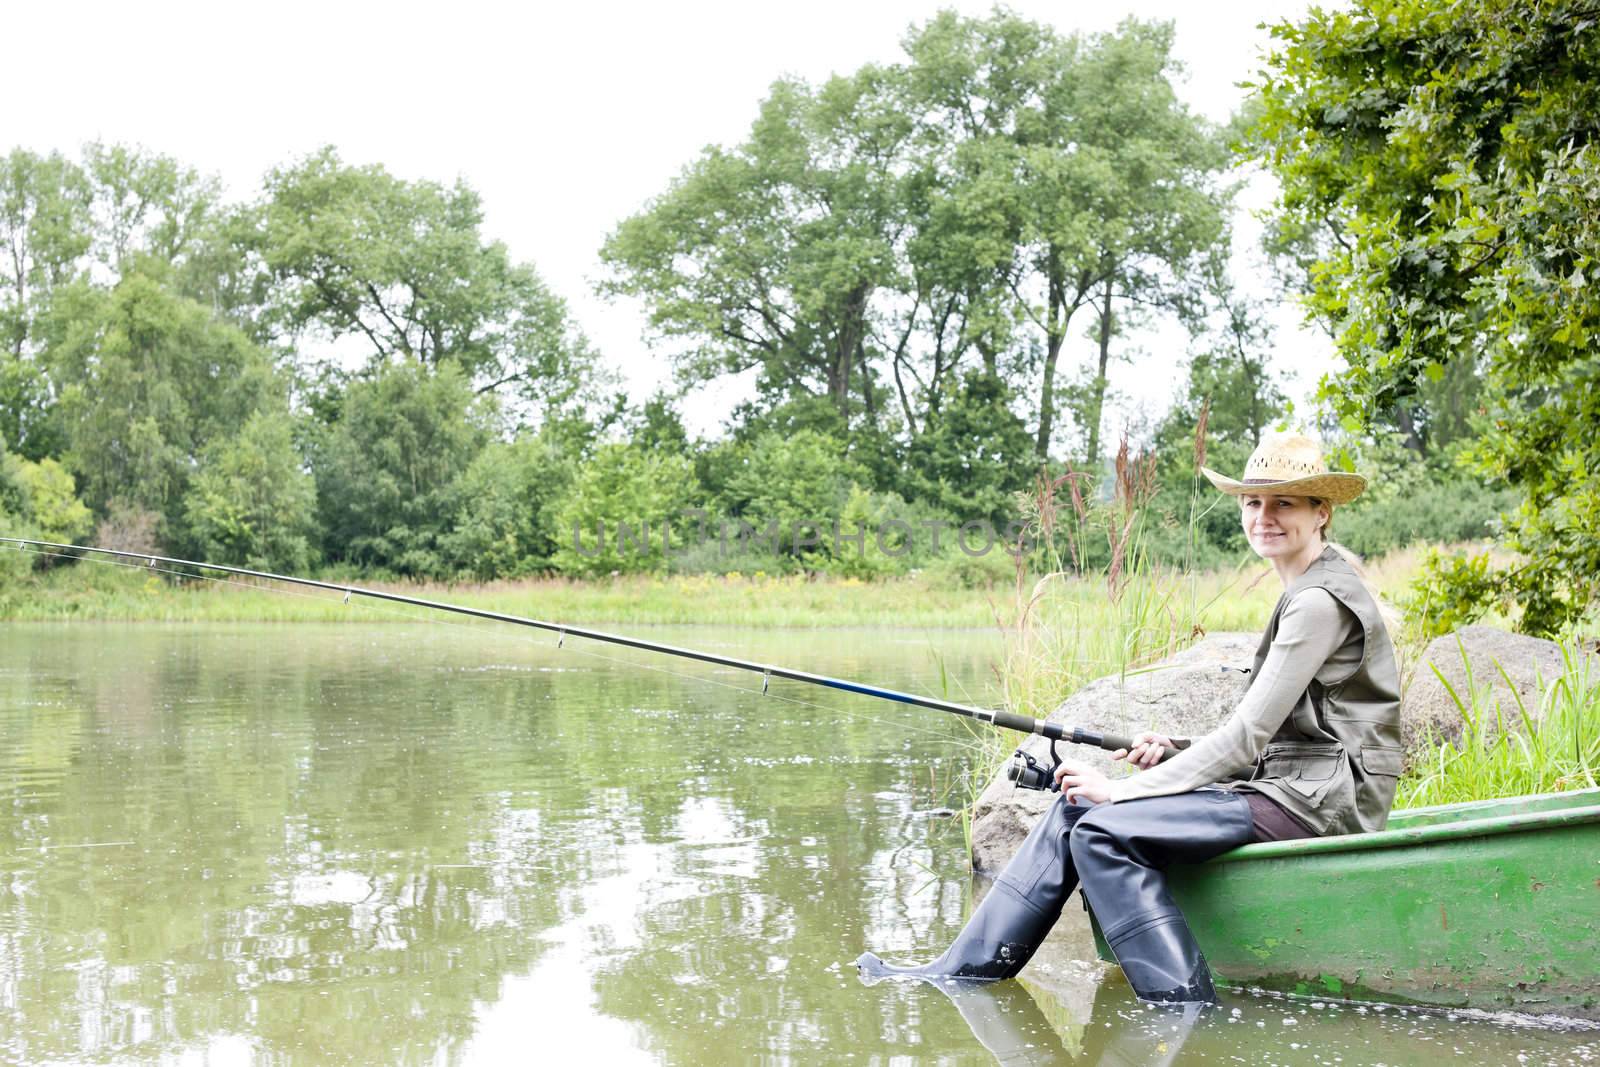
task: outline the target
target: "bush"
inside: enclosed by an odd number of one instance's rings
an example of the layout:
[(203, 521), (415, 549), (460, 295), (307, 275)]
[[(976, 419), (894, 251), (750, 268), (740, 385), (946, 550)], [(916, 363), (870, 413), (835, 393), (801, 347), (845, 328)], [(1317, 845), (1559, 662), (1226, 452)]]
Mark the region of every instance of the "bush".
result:
[(257, 569), (301, 571), (309, 564), (315, 528), (316, 487), (293, 443), (293, 424), (289, 414), (258, 411), (250, 417), (237, 435), (215, 440), (203, 451), (200, 470), (194, 476), (183, 500), (188, 539), (202, 560)]
[(54, 459), (45, 458), (35, 463), (14, 454), (0, 453), (0, 483), (4, 484), (5, 502), (15, 519), (30, 532), (24, 536), (61, 543), (75, 543), (93, 528), (93, 516), (77, 495), (74, 477)]
[(1421, 542), (1447, 543), (1482, 540), (1499, 534), (1501, 513), (1516, 505), (1516, 494), (1507, 490), (1492, 490), (1477, 479), (1456, 476), (1407, 485), (1403, 495), (1381, 494), (1371, 501), (1359, 500), (1348, 508), (1338, 509), (1334, 538), (1362, 556), (1373, 556)]
[[(93, 526), (91, 513), (78, 497), (72, 475), (51, 458), (34, 462), (0, 450), (0, 531), (8, 536), (62, 543), (77, 543)], [(25, 577), (36, 567), (48, 567), (57, 557), (23, 551), (4, 552), (0, 565), (0, 576), (9, 581)]]
[(1491, 566), (1488, 554), (1469, 555), (1463, 552), (1443, 558), (1437, 550), (1429, 550), (1423, 561), (1421, 571), (1411, 584), (1411, 593), (1400, 602), (1408, 620), (1423, 638), (1429, 640), (1455, 631), (1474, 622), (1495, 608), (1504, 606), (1507, 592), (1503, 583)]
[[(666, 569), (672, 542), (684, 543), (686, 517), (703, 494), (687, 456), (654, 453), (632, 444), (602, 445), (578, 474), (556, 511), (556, 530), (560, 540), (554, 554), (554, 565), (564, 573), (591, 576), (620, 572), (660, 572)], [(621, 535), (624, 527), (632, 534), (625, 544)]]
[(452, 528), (439, 539), (440, 555), (447, 570), (481, 580), (523, 576), (553, 568), (563, 533), (556, 514), (576, 475), (575, 459), (554, 433), (543, 433), (508, 443), (493, 443), (475, 458), (455, 486)]

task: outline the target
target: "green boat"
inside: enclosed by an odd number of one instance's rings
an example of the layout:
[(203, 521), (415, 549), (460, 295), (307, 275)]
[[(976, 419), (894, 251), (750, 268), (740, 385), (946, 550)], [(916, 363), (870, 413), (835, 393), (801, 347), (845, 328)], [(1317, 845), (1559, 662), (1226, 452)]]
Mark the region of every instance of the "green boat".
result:
[[(1381, 833), (1246, 845), (1198, 866), (1172, 868), (1168, 881), (1221, 985), (1266, 989), (1318, 998), (1545, 1014), (1600, 1020), (1600, 788), (1397, 811)], [(1113, 959), (1096, 929), (1102, 959)]]

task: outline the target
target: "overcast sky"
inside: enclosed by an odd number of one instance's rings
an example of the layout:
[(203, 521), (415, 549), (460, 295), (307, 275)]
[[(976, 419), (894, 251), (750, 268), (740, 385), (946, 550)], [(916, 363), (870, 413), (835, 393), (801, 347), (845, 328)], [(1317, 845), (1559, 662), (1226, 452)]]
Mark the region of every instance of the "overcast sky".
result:
[[(873, 62), (894, 62), (905, 30), (943, 7), (985, 15), (989, 4), (843, 0), (780, 4), (718, 2), (610, 4), (369, 4), (328, 2), (314, 4), (30, 3), (10, 10), (5, 58), (13, 94), (0, 117), (0, 151), (15, 146), (72, 153), (90, 139), (136, 143), (220, 176), (234, 199), (254, 196), (265, 171), (331, 143), (352, 163), (380, 163), (402, 178), (465, 179), (484, 198), (487, 232), (536, 268), (568, 300), (583, 329), (624, 373), (636, 399), (668, 380), (668, 368), (645, 350), (637, 307), (605, 303), (593, 294), (599, 244), (619, 220), (639, 209), (707, 145), (742, 140), (771, 81), (787, 73), (815, 81)], [(1082, 4), (1028, 0), (1011, 9), (1062, 30), (1107, 31), (1127, 15), (1175, 20), (1178, 54), (1189, 70), (1181, 92), (1194, 109), (1220, 122), (1237, 106), (1267, 35), (1256, 24), (1300, 14), (1305, 3), (1209, 3), (1111, 0)], [(1138, 414), (1164, 411), (1184, 356), (1182, 334), (1165, 331), (1133, 339), (1148, 362), (1113, 368), (1112, 385), (1131, 399), (1108, 416), (1108, 436)], [(1325, 341), (1295, 330), (1296, 312), (1280, 315), (1281, 367), (1296, 375), (1291, 393), (1302, 397), (1329, 363)], [(690, 425), (711, 431), (738, 385), (688, 398)]]

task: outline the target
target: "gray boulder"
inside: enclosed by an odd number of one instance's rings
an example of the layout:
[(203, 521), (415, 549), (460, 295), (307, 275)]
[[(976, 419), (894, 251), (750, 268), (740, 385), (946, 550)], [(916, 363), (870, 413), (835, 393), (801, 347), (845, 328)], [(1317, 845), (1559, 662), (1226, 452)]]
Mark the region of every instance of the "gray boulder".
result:
[[(1431, 641), (1409, 674), (1402, 698), (1404, 739), (1408, 753), (1431, 733), (1444, 740), (1457, 741), (1463, 732), (1462, 718), (1450, 690), (1471, 707), (1470, 689), (1487, 690), (1484, 723), (1492, 733), (1498, 727), (1494, 709), (1497, 703), (1508, 728), (1520, 721), (1523, 706), (1536, 721), (1544, 691), (1565, 669), (1561, 649), (1555, 642), (1511, 633), (1485, 625), (1473, 625)], [(1600, 661), (1590, 653), (1591, 669), (1600, 671)]]
[[(1094, 681), (1070, 697), (1047, 718), (1052, 723), (1080, 726), (1105, 733), (1129, 736), (1148, 728), (1177, 737), (1197, 737), (1216, 727), (1232, 712), (1245, 688), (1248, 676), (1239, 670), (1250, 666), (1260, 638), (1258, 634), (1216, 633), (1167, 660), (1120, 677), (1112, 676)], [(972, 823), (973, 866), (976, 871), (993, 876), (1005, 865), (1037, 818), (1058, 794), (1016, 788), (1000, 769), (974, 805)], [(1060, 745), (1061, 754), (1090, 763), (1113, 775), (1128, 773), (1124, 764), (1114, 763), (1106, 752), (1084, 746)], [(1049, 764), (1049, 742), (1034, 735), (1021, 746), (1043, 764)]]

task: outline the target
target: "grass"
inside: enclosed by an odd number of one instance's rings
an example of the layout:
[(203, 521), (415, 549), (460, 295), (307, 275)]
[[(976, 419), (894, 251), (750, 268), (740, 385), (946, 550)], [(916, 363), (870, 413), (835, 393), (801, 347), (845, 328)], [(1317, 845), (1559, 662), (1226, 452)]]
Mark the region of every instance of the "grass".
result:
[[(1520, 701), (1515, 709), (1504, 708), (1492, 685), (1478, 684), (1462, 649), (1467, 675), (1465, 692), (1459, 693), (1439, 676), (1462, 718), (1463, 732), (1455, 743), (1431, 737), (1412, 752), (1411, 767), (1400, 783), (1395, 807), (1402, 808), (1491, 799), (1596, 787), (1600, 766), (1600, 677), (1593, 669), (1594, 657), (1581, 653), (1575, 642), (1562, 643), (1563, 671), (1547, 686), (1540, 679), (1540, 702), (1533, 714)], [(1507, 691), (1517, 694), (1507, 677)]]
[[(465, 585), (355, 581), (362, 587), (563, 623), (696, 624), (775, 628), (857, 627), (984, 628), (996, 625), (996, 609), (1010, 599), (1007, 590), (971, 589), (922, 575), (868, 584), (854, 579), (765, 576), (690, 575), (686, 576), (625, 576), (596, 582), (554, 578)], [(427, 610), (393, 606), (356, 596), (347, 606), (337, 592), (230, 580), (181, 581), (136, 567), (83, 562), (0, 584), (0, 621), (304, 622), (393, 621)]]

